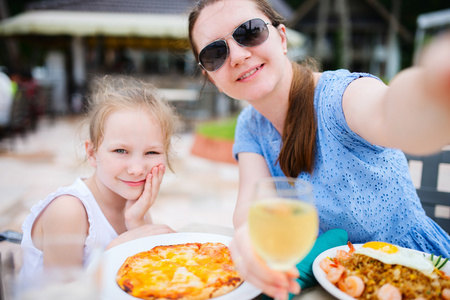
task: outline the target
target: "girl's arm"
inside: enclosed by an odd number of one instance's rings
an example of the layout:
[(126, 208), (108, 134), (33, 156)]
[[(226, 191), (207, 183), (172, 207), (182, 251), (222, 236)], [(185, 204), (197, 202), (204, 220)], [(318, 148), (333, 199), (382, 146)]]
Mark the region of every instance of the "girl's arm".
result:
[(254, 153), (238, 153), (239, 177), (239, 187), (238, 196), (233, 218), (234, 227), (237, 229), (246, 222), (249, 209), (252, 199), (253, 189), (257, 181), (262, 178), (271, 176), (270, 172), (264, 159), (261, 155)]
[(128, 241), (130, 241), (139, 238), (155, 235), (171, 233), (175, 233), (175, 231), (167, 225), (163, 224), (147, 224), (131, 230), (125, 232), (120, 235), (116, 238), (110, 242), (106, 248), (106, 250)]
[(73, 196), (63, 195), (53, 200), (42, 213), (33, 229), (32, 235), (33, 241), (37, 247), (43, 251), (44, 268), (67, 266), (82, 266), (83, 262), (83, 251), (89, 228), (87, 214), (83, 205), (79, 199)]
[(450, 144), (450, 34), (437, 40), (428, 47), (423, 54), (418, 66), (414, 66), (399, 73), (388, 86), (372, 78), (362, 78), (356, 80), (348, 86), (343, 97), (343, 109), (348, 124), (351, 129), (372, 144), (400, 149), (411, 154), (430, 154), (439, 150), (445, 145)]

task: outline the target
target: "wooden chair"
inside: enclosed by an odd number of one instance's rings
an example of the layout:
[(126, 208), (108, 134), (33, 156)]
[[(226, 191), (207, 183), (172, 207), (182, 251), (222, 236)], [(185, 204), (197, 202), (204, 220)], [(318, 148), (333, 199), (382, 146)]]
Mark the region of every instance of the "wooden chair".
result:
[[(418, 161), (422, 162), (422, 170), (421, 174), (420, 187), (416, 187), (417, 192), (423, 207), (427, 215), (431, 218), (445, 230), (450, 234), (450, 189), (447, 191), (438, 190), (439, 174), (440, 164), (450, 164), (450, 150), (444, 150), (437, 154), (429, 156), (418, 156), (406, 155), (406, 156), (411, 168), (411, 161)], [(447, 186), (450, 188), (450, 177), (449, 177)]]

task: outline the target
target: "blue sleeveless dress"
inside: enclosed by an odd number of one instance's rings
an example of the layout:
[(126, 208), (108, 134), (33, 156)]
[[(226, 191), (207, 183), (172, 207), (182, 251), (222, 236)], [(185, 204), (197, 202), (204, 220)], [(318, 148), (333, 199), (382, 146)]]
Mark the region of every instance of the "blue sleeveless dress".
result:
[[(364, 73), (351, 73), (346, 70), (323, 72), (315, 89), (314, 103), (318, 122), (316, 141), (317, 149), (314, 174), (300, 173), (299, 178), (309, 181), (313, 185), (320, 222), (320, 234), (337, 227), (347, 231), (351, 242), (355, 244), (371, 241), (382, 241), (450, 258), (450, 236), (425, 214), (411, 179), (406, 158), (401, 151), (372, 145), (352, 131), (347, 125), (342, 108), (342, 97), (345, 90), (352, 81), (361, 77), (374, 76)], [(265, 159), (272, 176), (284, 176), (279, 165), (276, 161), (281, 148), (281, 136), (270, 122), (252, 107), (248, 106), (242, 111), (238, 119), (233, 150), (235, 157), (241, 152), (250, 152), (262, 155)]]

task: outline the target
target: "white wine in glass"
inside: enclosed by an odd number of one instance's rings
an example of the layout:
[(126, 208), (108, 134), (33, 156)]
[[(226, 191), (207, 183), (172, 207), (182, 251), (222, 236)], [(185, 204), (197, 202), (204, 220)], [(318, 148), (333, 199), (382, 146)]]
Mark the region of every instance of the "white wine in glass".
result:
[(256, 184), (253, 202), (250, 209), (248, 222), (251, 241), (256, 251), (266, 262), (271, 268), (282, 271), (287, 271), (303, 259), (310, 251), (317, 237), (318, 231), (318, 217), (314, 202), (312, 187), (308, 182), (294, 178), (284, 177), (272, 177), (263, 179)]

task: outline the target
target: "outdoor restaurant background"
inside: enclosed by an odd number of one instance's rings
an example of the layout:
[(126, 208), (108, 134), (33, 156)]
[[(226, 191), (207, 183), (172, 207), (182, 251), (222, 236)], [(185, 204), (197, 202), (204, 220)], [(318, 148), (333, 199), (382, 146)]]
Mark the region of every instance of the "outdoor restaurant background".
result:
[[(232, 227), (231, 219), (237, 194), (238, 180), (237, 165), (229, 159), (210, 159), (191, 153), (202, 128), (212, 126), (213, 130), (209, 130), (232, 143), (232, 135), (219, 133), (222, 123), (227, 131), (244, 104), (219, 93), (215, 87), (205, 83), (186, 44), (186, 13), (194, 0), (140, 0), (50, 1), (0, 0), (0, 68), (18, 85), (11, 108), (10, 123), (0, 127), (0, 231), (9, 230), (20, 231), (20, 226), (30, 207), (58, 187), (70, 184), (77, 176), (88, 176), (92, 170), (85, 164), (83, 142), (85, 131), (79, 126), (91, 78), (103, 74), (124, 73), (144, 78), (156, 85), (178, 110), (181, 119), (175, 139), (174, 173), (169, 173), (164, 180), (159, 199), (152, 209), (155, 222), (168, 224), (175, 229), (197, 222)], [(417, 19), (420, 14), (443, 10), (449, 14), (449, 1), (353, 0), (270, 0), (272, 4), (285, 16), (291, 29), (289, 56), (300, 61), (310, 55), (320, 62), (324, 69), (348, 68), (352, 71), (363, 71), (372, 73), (387, 81), (400, 70), (414, 63), (415, 37), (419, 31)], [(450, 164), (443, 164), (438, 184), (439, 190), (450, 192)], [(160, 27), (155, 31), (151, 22), (168, 22), (182, 25), (163, 35)], [(412, 174), (416, 186), (420, 185), (421, 165), (412, 163)], [(442, 206), (440, 212), (442, 218), (450, 219), (450, 206)], [(132, 28), (134, 23), (146, 27), (127, 32), (119, 29)], [(450, 28), (448, 22), (436, 29)], [(63, 22), (45, 24), (49, 20)], [(110, 22), (109, 26), (102, 26), (103, 22)]]

